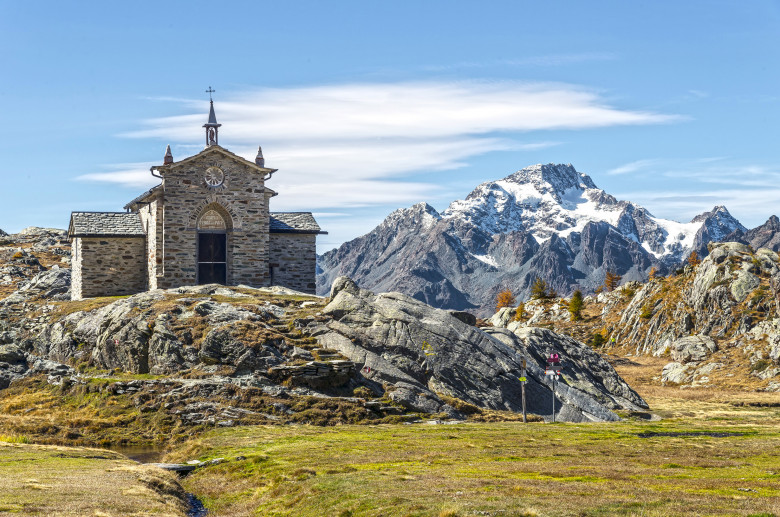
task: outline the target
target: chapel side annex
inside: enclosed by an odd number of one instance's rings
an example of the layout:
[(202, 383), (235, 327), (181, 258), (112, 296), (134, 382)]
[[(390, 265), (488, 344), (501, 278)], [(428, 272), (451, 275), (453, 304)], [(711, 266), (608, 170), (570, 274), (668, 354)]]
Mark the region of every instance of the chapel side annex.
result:
[(211, 100), (208, 122), (203, 126), (206, 130), (206, 148), (197, 154), (175, 163), (169, 145), (162, 165), (151, 167), (151, 173), (161, 180), (159, 184), (131, 201), (124, 207), (127, 212), (72, 212), (68, 232), (72, 248), (72, 299), (133, 294), (144, 290), (213, 283), (257, 287), (277, 285), (308, 293), (315, 293), (316, 257), (316, 236), (323, 233), (310, 212), (269, 212), (269, 199), (278, 194), (264, 185), (277, 169), (266, 168), (260, 148), (254, 163), (234, 154), (218, 144), (219, 127)]

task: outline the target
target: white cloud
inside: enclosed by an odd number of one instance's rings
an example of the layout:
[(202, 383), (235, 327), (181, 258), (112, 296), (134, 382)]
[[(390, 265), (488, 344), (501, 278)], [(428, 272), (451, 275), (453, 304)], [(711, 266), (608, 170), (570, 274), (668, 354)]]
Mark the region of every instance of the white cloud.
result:
[[(579, 86), (563, 84), (503, 82), (425, 82), (352, 84), (250, 91), (214, 102), (220, 124), (220, 144), (253, 161), (259, 143), (263, 145), (267, 166), (281, 169), (268, 184), (282, 195), (274, 199), (274, 209), (308, 207), (317, 209), (389, 203), (408, 204), (427, 199), (438, 187), (402, 179), (417, 171), (443, 171), (464, 167), (472, 158), (493, 151), (534, 151), (559, 144), (553, 141), (525, 141), (517, 134), (535, 131), (665, 123), (677, 120), (675, 116), (643, 111), (626, 110), (610, 106), (598, 93)], [(172, 144), (175, 160), (196, 152), (205, 120), (204, 102), (175, 99), (194, 113), (144, 121), (146, 128), (120, 135), (133, 138), (154, 138)], [(147, 187), (156, 183), (148, 172), (149, 163), (81, 175), (79, 180), (110, 181), (126, 185)], [(578, 58), (558, 56), (565, 61)]]
[(705, 91), (701, 90), (692, 89), (688, 91), (689, 94), (694, 97), (700, 99), (709, 97), (709, 93)]
[(274, 211), (282, 211), (300, 209), (302, 204), (300, 200), (304, 199), (306, 209), (321, 209), (334, 207), (333, 198), (337, 196), (340, 208), (349, 208), (364, 207), (384, 204), (405, 205), (422, 200), (429, 199), (438, 194), (440, 187), (432, 184), (413, 182), (398, 182), (371, 180), (352, 180), (331, 183), (327, 184), (303, 182), (295, 183), (272, 183), (272, 188), (278, 192), (284, 192), (284, 195), (280, 195), (272, 200)]
[(650, 167), (658, 163), (658, 160), (650, 159), (644, 159), (631, 162), (606, 171), (606, 174), (611, 175), (619, 175), (632, 173), (645, 170)]
[[(436, 138), (481, 135), (498, 131), (528, 131), (546, 129), (579, 129), (609, 126), (669, 122), (677, 117), (648, 112), (623, 110), (609, 106), (593, 91), (567, 84), (500, 82), (418, 82), (386, 84), (353, 84), (285, 89), (267, 89), (243, 94), (231, 100), (220, 100), (217, 104), (217, 113), (224, 136), (234, 142), (306, 142), (314, 139), (323, 141), (382, 138)], [(148, 120), (148, 129), (131, 132), (124, 136), (165, 138), (180, 142), (200, 141), (203, 113)], [(202, 110), (203, 102), (197, 102), (197, 108)]]
[(556, 146), (561, 145), (561, 142), (545, 141), (541, 142), (518, 144), (512, 148), (519, 150), (528, 151), (539, 150)]
[(154, 165), (160, 165), (152, 162), (139, 162), (131, 163), (117, 164), (106, 166), (111, 171), (84, 174), (77, 177), (77, 180), (98, 182), (117, 183), (130, 187), (149, 188), (159, 183), (159, 179), (152, 176), (149, 169)]

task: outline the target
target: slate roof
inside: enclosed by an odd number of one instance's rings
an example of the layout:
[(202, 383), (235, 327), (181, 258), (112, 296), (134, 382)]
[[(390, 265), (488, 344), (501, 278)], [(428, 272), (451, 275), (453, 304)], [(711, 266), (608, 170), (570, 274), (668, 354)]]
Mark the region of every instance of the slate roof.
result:
[(72, 212), (68, 233), (69, 238), (78, 237), (144, 237), (145, 233), (138, 213), (116, 212)]
[(270, 212), (270, 220), (269, 229), (271, 233), (294, 233), (317, 234), (327, 234), (327, 232), (321, 230), (311, 212)]

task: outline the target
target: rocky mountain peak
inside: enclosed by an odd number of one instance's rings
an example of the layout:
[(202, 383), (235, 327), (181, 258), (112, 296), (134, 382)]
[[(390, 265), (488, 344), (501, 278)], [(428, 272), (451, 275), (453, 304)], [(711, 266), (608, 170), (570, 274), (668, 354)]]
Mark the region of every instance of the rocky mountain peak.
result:
[(729, 213), (725, 206), (720, 205), (713, 208), (710, 212), (706, 212), (695, 217), (691, 223), (702, 223), (696, 234), (693, 249), (703, 250), (707, 242), (718, 242), (723, 240), (729, 235), (735, 232), (745, 233), (747, 229)]
[(442, 217), (435, 208), (425, 202), (420, 202), (408, 208), (398, 209), (389, 214), (381, 224), (380, 227), (392, 228), (396, 228), (400, 226), (407, 227), (416, 227), (420, 226), (428, 229)]
[(780, 220), (777, 216), (773, 215), (763, 224), (759, 227), (763, 230), (771, 230), (776, 231), (780, 230)]
[(536, 239), (546, 240), (554, 233), (563, 238), (573, 231), (580, 231), (590, 220), (607, 220), (612, 223), (616, 222), (624, 206), (613, 197), (598, 189), (592, 179), (586, 174), (578, 172), (571, 164), (537, 164), (522, 169), (500, 180), (486, 182), (479, 185), (463, 200), (453, 201), (441, 217), (461, 219), (490, 234), (524, 231), (532, 233)]
[(522, 169), (506, 177), (503, 181), (511, 182), (519, 184), (531, 184), (541, 193), (555, 193), (561, 196), (571, 189), (583, 190), (587, 188), (597, 188), (595, 184), (587, 174), (580, 173), (570, 164), (537, 164)]
[(700, 214), (694, 217), (690, 222), (704, 222), (709, 219), (715, 217), (723, 219), (733, 219), (736, 221), (731, 215), (725, 206), (719, 205), (714, 207), (711, 211)]

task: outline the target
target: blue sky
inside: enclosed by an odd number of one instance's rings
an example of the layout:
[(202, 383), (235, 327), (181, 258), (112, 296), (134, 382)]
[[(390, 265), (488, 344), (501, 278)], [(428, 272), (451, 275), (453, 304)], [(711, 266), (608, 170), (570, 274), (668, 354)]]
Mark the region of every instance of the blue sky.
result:
[(161, 161), (167, 143), (177, 160), (202, 150), (208, 105), (207, 86), (214, 86), (221, 145), (251, 159), (262, 144), (268, 166), (280, 168), (268, 185), (281, 194), (271, 200), (271, 210), (311, 210), (330, 235), (320, 238), (320, 252), (369, 231), (392, 210), (426, 200), (440, 211), (484, 181), (501, 178), (531, 163), (571, 163), (616, 197), (637, 202), (658, 216), (684, 221), (721, 203), (750, 228), (779, 211), (780, 187), (780, 1), (704, 2), (343, 1), (335, 2), (24, 2), (0, 0), (0, 71), (2, 181), (1, 228), (9, 233), (30, 225), (66, 227), (71, 210), (117, 210), (154, 182), (147, 169)]

